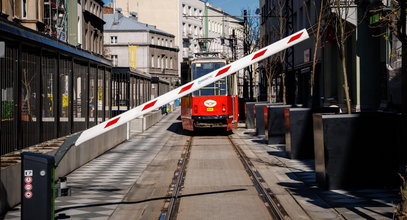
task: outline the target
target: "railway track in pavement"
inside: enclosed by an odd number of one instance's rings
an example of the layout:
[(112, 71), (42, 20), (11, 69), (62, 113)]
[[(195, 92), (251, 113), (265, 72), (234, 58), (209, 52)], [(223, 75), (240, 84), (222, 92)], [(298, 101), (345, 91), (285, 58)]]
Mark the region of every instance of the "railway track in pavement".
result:
[(180, 158), (171, 183), (169, 186), (167, 196), (161, 211), (160, 220), (169, 219), (237, 219), (249, 219), (253, 217), (253, 219), (290, 219), (287, 213), (273, 194), (260, 174), (238, 144), (235, 144), (230, 135), (220, 135), (215, 132), (215, 134), (210, 133), (208, 134), (191, 136), (184, 148)]

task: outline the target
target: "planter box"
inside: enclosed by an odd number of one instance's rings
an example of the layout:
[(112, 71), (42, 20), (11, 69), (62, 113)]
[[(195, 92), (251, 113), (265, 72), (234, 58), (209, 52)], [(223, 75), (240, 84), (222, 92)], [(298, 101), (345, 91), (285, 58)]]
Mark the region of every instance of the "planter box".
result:
[(339, 113), (339, 108), (329, 107), (325, 107), (323, 108), (315, 109), (313, 110), (309, 108), (289, 108), (285, 109), (284, 113), (285, 125), (285, 134), (286, 152), (288, 157), (292, 159), (314, 159), (314, 143), (313, 130), (312, 113)]
[(246, 102), (245, 104), (246, 120), (245, 118), (246, 128), (249, 129), (254, 129), (255, 127), (255, 108), (255, 104), (267, 103), (265, 102)]
[(312, 159), (314, 156), (313, 128), (312, 123), (312, 110), (309, 108), (287, 108), (284, 110), (285, 128), (285, 141), (286, 145), (285, 149), (288, 157), (292, 159)]
[(267, 103), (262, 103), (260, 104), (255, 104), (255, 111), (256, 115), (255, 116), (256, 120), (255, 121), (256, 135), (264, 135), (265, 133), (265, 125), (266, 121), (265, 119), (265, 115), (269, 115), (264, 113), (267, 112), (267, 106), (271, 104)]
[(397, 135), (400, 131), (400, 115), (385, 113), (362, 113), (358, 114), (333, 114), (329, 115), (319, 114), (313, 114), (315, 162), (317, 181), (320, 187), (330, 189), (375, 188), (379, 188), (398, 185), (398, 178), (397, 174), (398, 168), (398, 146)]
[(289, 108), (292, 106), (290, 105), (272, 105), (267, 107), (268, 109), (268, 126), (266, 131), (266, 135), (268, 143), (269, 144), (283, 144), (285, 143), (285, 139), (284, 135), (285, 135), (284, 114), (284, 109)]

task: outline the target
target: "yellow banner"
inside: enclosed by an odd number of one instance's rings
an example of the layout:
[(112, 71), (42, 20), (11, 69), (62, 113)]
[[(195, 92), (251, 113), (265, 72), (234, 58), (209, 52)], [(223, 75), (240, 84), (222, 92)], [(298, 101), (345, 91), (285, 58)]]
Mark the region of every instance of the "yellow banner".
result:
[(63, 95), (62, 98), (62, 107), (64, 108), (68, 107), (69, 103), (68, 96)]
[(137, 53), (137, 46), (129, 46), (129, 66), (135, 69), (136, 69), (136, 65), (137, 61), (136, 63)]

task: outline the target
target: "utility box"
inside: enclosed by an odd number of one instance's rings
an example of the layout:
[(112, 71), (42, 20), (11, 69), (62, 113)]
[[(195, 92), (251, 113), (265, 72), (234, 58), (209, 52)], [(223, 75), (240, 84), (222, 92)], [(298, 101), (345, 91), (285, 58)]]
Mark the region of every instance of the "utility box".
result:
[(54, 179), (55, 172), (54, 157), (46, 155), (28, 152), (24, 152), (21, 154), (22, 158), (22, 182), (21, 186), (22, 196), (21, 219), (26, 220), (43, 219), (45, 220), (54, 219), (55, 203), (55, 177)]

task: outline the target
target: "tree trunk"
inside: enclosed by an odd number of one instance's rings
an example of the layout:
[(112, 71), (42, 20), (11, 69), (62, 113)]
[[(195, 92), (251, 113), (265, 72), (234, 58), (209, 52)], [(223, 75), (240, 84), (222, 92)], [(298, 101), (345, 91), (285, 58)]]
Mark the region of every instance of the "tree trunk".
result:
[(345, 94), (346, 103), (348, 115), (352, 113), (351, 108), (350, 97), (349, 92), (349, 88), (348, 83), (346, 63), (345, 50), (344, 46), (346, 46), (342, 43), (341, 43), (342, 45), (340, 49), (341, 51), (342, 56), (341, 61), (342, 68), (343, 72), (344, 82), (343, 86)]

